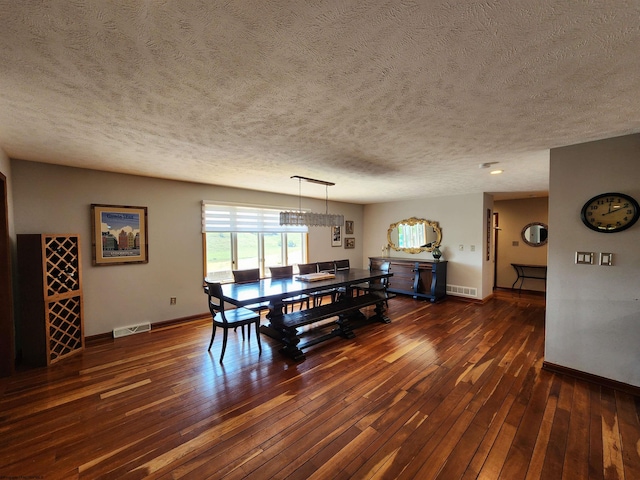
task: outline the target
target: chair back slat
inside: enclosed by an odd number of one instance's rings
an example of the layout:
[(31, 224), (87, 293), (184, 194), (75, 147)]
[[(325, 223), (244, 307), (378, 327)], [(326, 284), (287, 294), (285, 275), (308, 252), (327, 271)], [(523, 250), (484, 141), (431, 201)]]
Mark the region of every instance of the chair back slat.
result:
[(208, 303), (211, 314), (215, 317), (219, 312), (223, 321), (226, 321), (226, 318), (224, 314), (224, 302), (222, 299), (222, 288), (220, 283), (211, 282), (205, 281), (207, 294), (208, 294)]
[(293, 276), (293, 267), (289, 265), (290, 266), (279, 266), (269, 267), (270, 273), (272, 278), (287, 278)]
[(320, 272), (335, 273), (335, 265), (333, 261), (329, 261), (331, 262), (318, 262), (317, 265), (317, 271)]
[(260, 272), (258, 267), (253, 269), (234, 270), (232, 271), (234, 278), (234, 283), (244, 283), (256, 281), (260, 280)]
[(350, 263), (348, 259), (343, 259), (345, 260), (335, 260), (334, 262), (336, 271), (342, 271), (349, 270), (350, 268)]
[[(388, 277), (386, 277), (379, 279), (375, 279), (371, 281), (370, 280), (370, 284), (376, 284), (384, 286), (385, 287), (385, 289), (388, 284)], [(379, 270), (385, 273), (388, 273), (390, 268), (390, 262), (386, 261), (381, 263), (378, 269)], [(370, 270), (372, 270), (371, 266), (370, 265)]]
[(317, 273), (317, 267), (318, 269), (317, 263), (308, 263), (306, 264), (298, 264), (298, 268), (299, 274), (305, 275), (303, 274)]

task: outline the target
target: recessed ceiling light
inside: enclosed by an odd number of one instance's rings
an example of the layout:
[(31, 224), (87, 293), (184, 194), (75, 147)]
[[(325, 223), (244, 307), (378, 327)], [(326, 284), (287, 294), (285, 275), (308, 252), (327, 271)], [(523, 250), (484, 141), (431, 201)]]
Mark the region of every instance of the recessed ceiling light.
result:
[(503, 172), (503, 170), (494, 170), (490, 172), (491, 175), (495, 175), (502, 174)]

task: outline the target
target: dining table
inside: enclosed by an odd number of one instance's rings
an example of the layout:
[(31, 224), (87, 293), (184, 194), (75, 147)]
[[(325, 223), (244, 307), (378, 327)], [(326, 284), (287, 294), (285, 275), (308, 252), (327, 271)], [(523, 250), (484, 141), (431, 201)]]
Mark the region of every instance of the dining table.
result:
[[(352, 268), (312, 279), (301, 275), (295, 275), (284, 278), (265, 278), (252, 282), (222, 284), (223, 301), (239, 307), (268, 302), (269, 310), (267, 314), (268, 324), (261, 327), (261, 333), (277, 340), (282, 344), (281, 353), (297, 360), (305, 359), (302, 349), (336, 336), (353, 339), (353, 329), (373, 322), (390, 323), (390, 319), (385, 314), (385, 300), (389, 298), (385, 291), (372, 292), (362, 295), (356, 295), (357, 288), (393, 275), (388, 271)], [(330, 290), (340, 291), (340, 295), (331, 303), (287, 313), (283, 300), (289, 298)], [(328, 324), (335, 327), (331, 332), (318, 335), (301, 344), (301, 327), (314, 324), (336, 317), (335, 321)], [(362, 312), (363, 307), (375, 305), (374, 315), (367, 316)], [(328, 322), (324, 322), (318, 330), (326, 330)], [(314, 330), (310, 328), (304, 332), (306, 338)]]

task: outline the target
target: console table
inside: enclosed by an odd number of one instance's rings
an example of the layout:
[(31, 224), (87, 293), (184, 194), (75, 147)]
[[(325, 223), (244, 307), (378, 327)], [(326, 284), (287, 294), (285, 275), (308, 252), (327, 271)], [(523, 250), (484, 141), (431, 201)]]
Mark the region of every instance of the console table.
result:
[(516, 279), (512, 285), (512, 289), (514, 288), (518, 281), (520, 281), (519, 293), (521, 293), (522, 287), (525, 279), (539, 279), (544, 280), (546, 288), (547, 267), (548, 266), (544, 265), (518, 264), (512, 263), (512, 266), (515, 270), (517, 275)]
[(389, 262), (390, 265), (389, 272), (394, 274), (388, 279), (388, 292), (410, 295), (415, 298), (421, 298), (436, 302), (446, 296), (446, 287), (447, 261), (433, 262), (435, 261), (418, 261), (404, 258), (384, 257), (369, 257), (371, 269), (379, 270), (382, 263)]

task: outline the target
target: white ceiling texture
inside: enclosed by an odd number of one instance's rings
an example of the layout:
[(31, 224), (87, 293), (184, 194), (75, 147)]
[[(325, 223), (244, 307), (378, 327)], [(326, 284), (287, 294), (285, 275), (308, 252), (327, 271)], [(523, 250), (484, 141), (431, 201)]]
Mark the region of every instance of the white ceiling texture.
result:
[[(299, 185), (291, 174), (335, 182), (328, 192), (331, 200), (366, 203), (487, 191), (507, 199), (548, 190), (549, 148), (640, 132), (640, 0), (498, 0), (494, 1), (432, 0), (232, 0), (0, 0), (0, 146), (11, 158), (298, 195)], [(324, 198), (325, 188), (301, 186), (303, 195)], [(489, 161), (505, 173), (493, 177), (478, 165)]]

